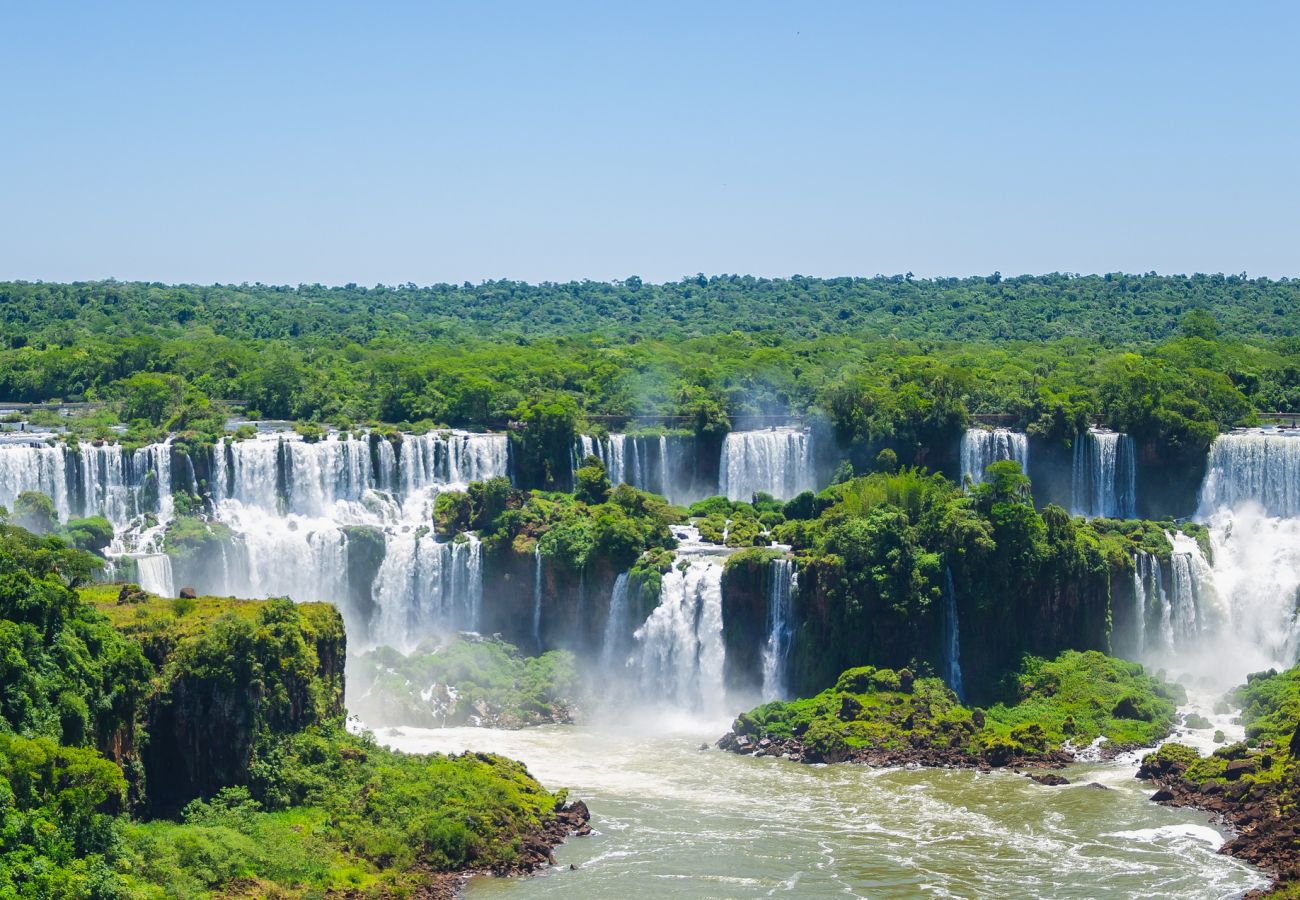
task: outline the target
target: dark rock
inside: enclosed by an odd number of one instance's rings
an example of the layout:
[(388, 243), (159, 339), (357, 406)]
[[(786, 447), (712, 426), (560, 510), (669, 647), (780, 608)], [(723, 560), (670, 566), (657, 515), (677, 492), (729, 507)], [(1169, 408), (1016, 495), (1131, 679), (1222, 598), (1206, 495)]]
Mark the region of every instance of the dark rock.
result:
[(179, 592), (179, 597), (185, 599), (197, 599), (197, 594), (196, 589), (190, 586), (185, 586)]
[(985, 713), (983, 709), (976, 708), (972, 712), (972, 721), (975, 727), (981, 729), (985, 727), (986, 719)]
[(1256, 761), (1252, 759), (1242, 759), (1240, 760), (1234, 760), (1228, 763), (1224, 772), (1224, 777), (1230, 781), (1234, 781), (1241, 777), (1241, 775), (1254, 772), (1256, 768)]
[(1058, 786), (1071, 784), (1068, 779), (1060, 775), (1053, 773), (1046, 773), (1042, 774), (1030, 775), (1029, 778), (1036, 783), (1048, 786)]
[(838, 717), (842, 721), (849, 722), (857, 719), (862, 710), (862, 704), (852, 695), (846, 694), (842, 696)]
[(1169, 790), (1162, 788), (1151, 795), (1150, 800), (1156, 802), (1167, 802), (1175, 799), (1175, 795)]
[(1298, 723), (1293, 733), (1289, 743), (1289, 750), (1290, 754), (1293, 758), (1300, 757), (1300, 723)]
[(1083, 787), (1099, 790), (1111, 790), (1106, 786), (1096, 782), (1089, 782)]

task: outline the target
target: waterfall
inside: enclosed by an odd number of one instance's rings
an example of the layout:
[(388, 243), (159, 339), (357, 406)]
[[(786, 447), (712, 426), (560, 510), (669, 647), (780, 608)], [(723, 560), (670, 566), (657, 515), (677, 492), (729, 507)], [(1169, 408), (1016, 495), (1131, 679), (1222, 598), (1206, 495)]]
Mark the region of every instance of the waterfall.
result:
[(778, 499), (790, 499), (803, 491), (816, 489), (810, 435), (806, 431), (787, 428), (776, 428), (771, 430), (734, 432), (727, 435), (722, 448), (720, 463), (720, 493), (732, 500), (750, 501), (755, 493), (766, 493)]
[(793, 604), (797, 595), (798, 583), (797, 571), (792, 560), (781, 558), (771, 560), (769, 574), (768, 611), (767, 615), (768, 635), (762, 654), (762, 667), (763, 675), (762, 696), (765, 701), (786, 699), (788, 695), (787, 661), (793, 634)]
[(630, 629), (628, 601), (628, 573), (622, 573), (617, 576), (611, 594), (611, 598), (603, 638), (600, 660), (602, 672), (613, 674), (626, 667), (626, 637)]
[(1268, 515), (1286, 518), (1300, 518), (1300, 437), (1282, 433), (1253, 432), (1221, 435), (1212, 444), (1200, 496), (1199, 514), (1206, 518), (1221, 508), (1234, 508), (1249, 502), (1256, 504)]
[(430, 535), (395, 535), (388, 540), (385, 556), (373, 586), (378, 619), (372, 629), (375, 640), (402, 649), (410, 649), (427, 635), (462, 630), (473, 630), (478, 627), (482, 601), (482, 545), (476, 538), (460, 541), (438, 542)]
[(642, 490), (662, 495), (672, 503), (686, 505), (701, 498), (690, 483), (688, 476), (694, 443), (688, 438), (664, 435), (632, 435), (613, 433), (601, 438), (580, 434), (575, 440), (572, 464), (574, 473), (586, 456), (596, 456), (604, 465), (611, 483), (616, 486), (625, 483)]
[(532, 629), (535, 646), (538, 653), (542, 653), (544, 649), (541, 636), (542, 599), (543, 591), (543, 562), (539, 543), (534, 552), (534, 571), (532, 621)]
[(1088, 517), (1136, 518), (1136, 456), (1133, 439), (1128, 435), (1094, 429), (1077, 435), (1074, 445), (1072, 471), (1072, 513)]
[[(1297, 621), (1297, 603), (1300, 599), (1300, 437), (1283, 432), (1255, 431), (1220, 435), (1212, 445), (1201, 490), (1198, 517), (1209, 529), (1213, 564), (1207, 564), (1197, 548), (1186, 546), (1191, 556), (1171, 580), (1184, 598), (1172, 609), (1169, 625), (1178, 660), (1210, 677), (1239, 680), (1247, 673), (1272, 667), (1286, 668), (1295, 664), (1300, 653), (1300, 625)], [(1202, 650), (1199, 658), (1182, 644), (1185, 634), (1199, 635)]]
[(137, 576), (140, 587), (144, 590), (163, 597), (172, 597), (176, 596), (173, 580), (171, 561), (169, 557), (163, 554), (136, 557)]
[(0, 446), (0, 504), (11, 506), (19, 494), (30, 491), (44, 494), (51, 499), (61, 520), (77, 517), (103, 516), (118, 530), (126, 529), (137, 515), (151, 514), (164, 521), (171, 518), (172, 510), (171, 445), (170, 440), (128, 452), (118, 444), (82, 442), (74, 448), (63, 444), (6, 443)]
[[(20, 492), (37, 490), (51, 498), (62, 521), (79, 516), (103, 515), (115, 528), (106, 556), (132, 558), (144, 587), (157, 593), (175, 594), (175, 577), (183, 577), (204, 593), (254, 597), (284, 596), (335, 603), (343, 613), (356, 646), (381, 638), (407, 647), (434, 631), (479, 628), (482, 602), (482, 550), (476, 538), (443, 543), (428, 533), (432, 508), (438, 492), (499, 476), (509, 477), (508, 437), (451, 430), (388, 437), (375, 434), (329, 435), (311, 443), (292, 433), (261, 433), (245, 440), (225, 439), (213, 447), (208, 475), (209, 517), (222, 527), (218, 544), (186, 557), (183, 570), (171, 571), (179, 562), (162, 555), (166, 530), (174, 515), (173, 491), (197, 489), (192, 461), (173, 472), (171, 439), (129, 451), (119, 444), (83, 442), (73, 447), (36, 434), (0, 444), (0, 504), (11, 506)], [(365, 538), (365, 553), (350, 552), (356, 538)]]
[(670, 704), (674, 708), (716, 714), (726, 709), (723, 679), (725, 652), (722, 633), (721, 592), (722, 562), (715, 557), (698, 557), (690, 560), (684, 573), (675, 567), (663, 576), (659, 604), (634, 634), (641, 696), (645, 701)]
[(945, 680), (948, 686), (957, 696), (959, 700), (964, 699), (964, 689), (960, 659), (959, 623), (954, 584), (950, 567), (945, 566), (945, 578), (943, 596), (943, 625), (945, 662), (944, 667)]
[(1150, 604), (1154, 598), (1162, 614), (1162, 630), (1163, 628), (1163, 615), (1167, 605), (1160, 561), (1158, 557), (1146, 551), (1138, 551), (1134, 557), (1134, 607), (1132, 624), (1134, 657), (1141, 659), (1146, 650), (1146, 624)]
[(987, 467), (995, 462), (1011, 460), (1020, 464), (1022, 472), (1028, 473), (1028, 440), (1026, 434), (1003, 429), (968, 428), (962, 436), (960, 445), (961, 475), (963, 483), (968, 479), (973, 483), (982, 483)]
[(71, 513), (68, 491), (68, 452), (63, 445), (34, 445), (6, 443), (0, 447), (0, 504), (12, 509), (14, 501), (19, 494), (30, 491), (42, 493), (50, 497), (61, 518), (66, 520)]

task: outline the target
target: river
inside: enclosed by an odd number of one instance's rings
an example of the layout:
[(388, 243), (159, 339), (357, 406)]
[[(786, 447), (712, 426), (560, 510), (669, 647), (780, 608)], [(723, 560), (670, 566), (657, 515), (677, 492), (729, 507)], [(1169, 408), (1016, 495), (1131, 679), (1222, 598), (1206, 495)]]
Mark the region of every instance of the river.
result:
[(552, 788), (566, 787), (590, 805), (594, 835), (570, 840), (556, 852), (559, 866), (536, 878), (473, 880), (466, 893), (473, 900), (501, 897), (686, 898), (811, 897), (1231, 897), (1268, 882), (1259, 872), (1216, 852), (1224, 835), (1194, 811), (1166, 808), (1148, 801), (1151, 787), (1135, 779), (1136, 758), (1076, 765), (1065, 772), (1072, 785), (1046, 788), (1014, 773), (949, 770), (872, 769), (853, 765), (813, 766), (698, 749), (727, 730), (727, 723), (680, 719), (642, 720), (642, 728), (545, 727), (515, 732), (472, 728), (379, 730), (379, 742), (407, 752), (490, 751), (523, 760), (534, 775)]

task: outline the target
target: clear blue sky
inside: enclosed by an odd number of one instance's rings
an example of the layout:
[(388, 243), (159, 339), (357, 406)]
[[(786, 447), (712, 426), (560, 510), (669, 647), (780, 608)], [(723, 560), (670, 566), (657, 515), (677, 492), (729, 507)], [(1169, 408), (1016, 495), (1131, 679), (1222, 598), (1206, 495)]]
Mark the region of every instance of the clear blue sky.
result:
[(831, 275), (1143, 271), (1300, 275), (1300, 3), (873, 3), (465, 3), (5, 3), (0, 26), (0, 278), (363, 283), (640, 277), (658, 281), (698, 272)]

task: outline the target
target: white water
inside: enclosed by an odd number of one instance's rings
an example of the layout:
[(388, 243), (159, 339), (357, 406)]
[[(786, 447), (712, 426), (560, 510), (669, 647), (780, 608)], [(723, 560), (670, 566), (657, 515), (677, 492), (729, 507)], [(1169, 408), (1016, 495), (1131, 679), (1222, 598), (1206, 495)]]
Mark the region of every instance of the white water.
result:
[(1295, 609), (1300, 592), (1300, 446), (1300, 438), (1280, 433), (1253, 432), (1220, 436), (1213, 445), (1202, 488), (1198, 518), (1209, 527), (1212, 561), (1207, 561), (1194, 541), (1178, 533), (1171, 536), (1174, 546), (1165, 586), (1157, 572), (1153, 583), (1159, 585), (1160, 641), (1144, 640), (1145, 660), (1223, 688), (1242, 682), (1248, 673), (1272, 667), (1281, 669), (1294, 665), (1300, 652), (1300, 630)]
[(663, 576), (659, 604), (634, 634), (636, 645), (634, 653), (640, 697), (643, 701), (677, 710), (714, 714), (726, 708), (723, 678), (725, 651), (722, 635), (722, 561), (716, 557), (702, 556), (688, 559), (684, 572), (676, 565)]
[(960, 627), (956, 602), (955, 589), (950, 567), (945, 566), (945, 579), (943, 597), (943, 616), (945, 663), (944, 677), (948, 686), (960, 699), (964, 699), (964, 688), (960, 658)]
[(762, 698), (764, 702), (789, 698), (788, 657), (793, 637), (793, 611), (798, 589), (798, 576), (793, 560), (780, 558), (770, 561), (767, 625), (768, 635), (762, 653)]
[(614, 433), (601, 438), (582, 434), (576, 439), (573, 456), (574, 471), (588, 455), (602, 460), (613, 486), (625, 483), (642, 490), (663, 495), (671, 504), (688, 505), (715, 492), (711, 486), (696, 485), (694, 475), (695, 440), (687, 435), (631, 435)]
[(543, 561), (539, 542), (534, 551), (534, 571), (532, 621), (532, 632), (537, 652), (541, 653), (543, 649), (543, 644), (541, 636), (542, 607), (543, 593)]
[(725, 438), (720, 459), (720, 493), (732, 500), (750, 501), (756, 493), (765, 493), (782, 500), (789, 499), (806, 490), (817, 490), (810, 436), (806, 431), (787, 428), (775, 428), (771, 430), (732, 432)]
[(961, 482), (979, 483), (983, 481), (988, 466), (997, 461), (1014, 461), (1020, 464), (1022, 472), (1028, 473), (1029, 450), (1027, 436), (1023, 433), (1002, 429), (969, 428), (963, 434), (960, 445), (961, 469)]
[(388, 542), (386, 554), (375, 581), (373, 594), (378, 613), (370, 634), (371, 641), (409, 651), (428, 635), (461, 630), (475, 631), (479, 628), (482, 600), (482, 546), (476, 537), (450, 542), (437, 541), (429, 534), (416, 537), (397, 537)]
[(1072, 513), (1089, 517), (1136, 518), (1136, 457), (1133, 440), (1130, 436), (1113, 432), (1093, 429), (1078, 435), (1075, 441), (1072, 470)]
[(1211, 448), (1200, 496), (1200, 517), (1209, 518), (1222, 509), (1254, 504), (1266, 515), (1284, 518), (1300, 518), (1300, 436), (1283, 432), (1256, 432), (1220, 435)]
[(628, 636), (631, 626), (628, 599), (628, 573), (622, 573), (617, 576), (612, 591), (602, 643), (600, 658), (601, 672), (617, 677), (625, 672), (627, 667)]
[(140, 586), (143, 590), (165, 597), (172, 597), (176, 595), (170, 558), (163, 554), (136, 557), (137, 572)]
[(1168, 603), (1165, 593), (1162, 568), (1159, 558), (1145, 551), (1139, 551), (1135, 556), (1134, 588), (1135, 600), (1132, 625), (1133, 631), (1133, 650), (1136, 658), (1142, 658), (1146, 650), (1146, 624), (1153, 599), (1163, 616)]
[[(1071, 786), (1047, 789), (1013, 773), (871, 768), (853, 765), (816, 766), (696, 749), (726, 731), (727, 719), (706, 722), (638, 716), (639, 728), (547, 727), (510, 732), (481, 729), (393, 729), (378, 733), (380, 742), (408, 752), (492, 751), (525, 761), (531, 773), (550, 786), (565, 786), (591, 806), (593, 836), (570, 839), (556, 851), (559, 865), (537, 878), (474, 880), (467, 891), (471, 900), (501, 896), (658, 898), (855, 897), (888, 898), (937, 897), (1224, 898), (1267, 883), (1263, 875), (1215, 851), (1224, 837), (1198, 813), (1149, 803), (1150, 786), (1134, 779), (1135, 762), (1088, 764), (1068, 769)], [(1096, 780), (1110, 790), (1089, 787)]]
[[(507, 437), (454, 431), (402, 436), (398, 444), (366, 435), (307, 442), (290, 433), (264, 433), (248, 440), (225, 442), (214, 448), (210, 484), (214, 519), (232, 532), (216, 554), (190, 561), (183, 575), (162, 553), (165, 528), (173, 516), (173, 491), (192, 489), (194, 467), (185, 465), (173, 479), (171, 441), (127, 452), (117, 445), (51, 446), (31, 438), (0, 445), (0, 504), (10, 505), (22, 491), (38, 491), (52, 498), (61, 519), (103, 514), (116, 530), (107, 556), (134, 558), (143, 588), (174, 596), (180, 576), (201, 592), (252, 597), (280, 596), (333, 602), (341, 608), (356, 646), (380, 639), (408, 647), (433, 631), (477, 628), (482, 600), (482, 555), (477, 540), (456, 544), (438, 541), (427, 531), (438, 492), (509, 473)], [(352, 526), (371, 530), (380, 545), (383, 560), (373, 584), (350, 587)]]

